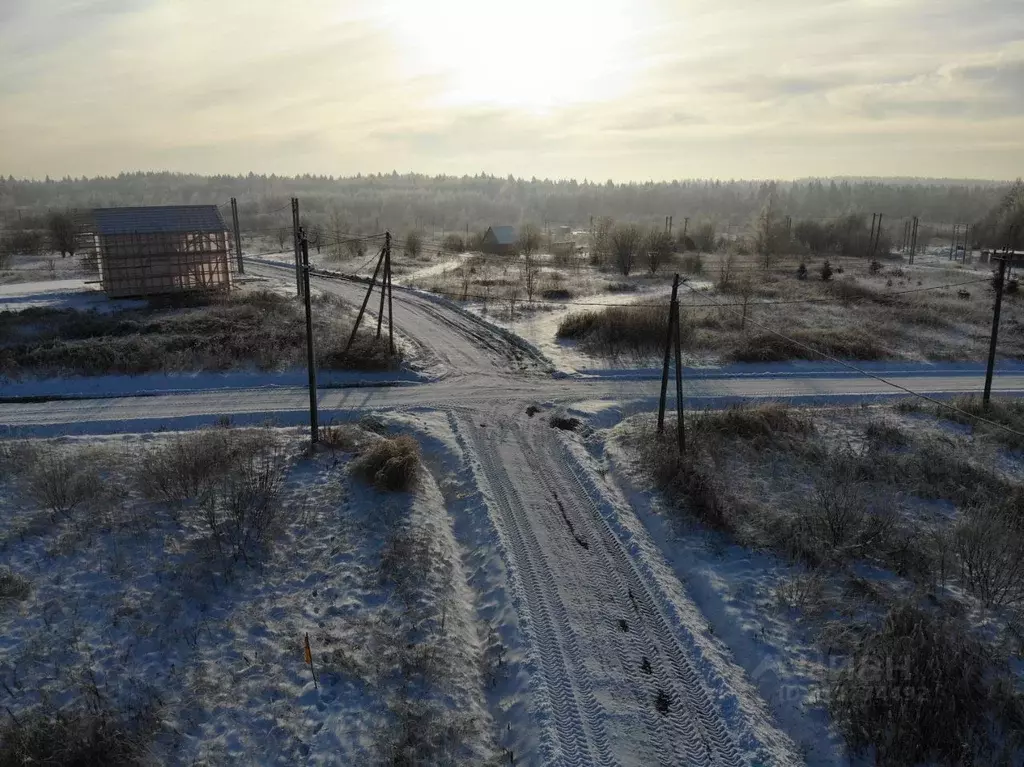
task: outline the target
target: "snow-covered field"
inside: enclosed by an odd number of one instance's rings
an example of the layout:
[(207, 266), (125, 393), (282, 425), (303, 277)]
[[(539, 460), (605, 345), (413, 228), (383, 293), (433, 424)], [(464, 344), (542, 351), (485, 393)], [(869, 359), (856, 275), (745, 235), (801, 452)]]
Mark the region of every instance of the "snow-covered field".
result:
[[(0, 524), (3, 594), (0, 598), (0, 685), (12, 727), (27, 727), (58, 710), (105, 716), (144, 745), (141, 750), (157, 763), (333, 764), (408, 763), (486, 764), (504, 746), (530, 738), (515, 709), (501, 710), (502, 695), (516, 660), (501, 643), (515, 632), (492, 586), (484, 608), (473, 586), (440, 489), (426, 470), (413, 494), (380, 492), (350, 475), (351, 452), (341, 448), (310, 453), (293, 430), (220, 431), (4, 444)], [(349, 425), (338, 438), (348, 450), (380, 438)], [(195, 461), (228, 454), (231, 460), (211, 471)], [(303, 659), (306, 634), (312, 647), (312, 671)]]

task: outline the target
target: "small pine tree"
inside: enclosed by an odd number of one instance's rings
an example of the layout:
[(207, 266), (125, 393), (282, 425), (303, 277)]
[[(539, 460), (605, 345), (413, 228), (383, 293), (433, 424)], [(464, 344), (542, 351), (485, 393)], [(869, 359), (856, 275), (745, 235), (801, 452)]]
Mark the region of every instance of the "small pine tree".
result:
[(823, 264), (820, 271), (821, 281), (830, 281), (833, 275), (833, 271), (830, 264), (827, 259)]
[(882, 264), (877, 260), (872, 260), (869, 266), (869, 270), (870, 274), (875, 275), (881, 272), (882, 268)]
[(808, 275), (808, 270), (806, 264), (802, 261), (799, 265), (797, 272), (797, 278), (800, 280), (806, 280)]

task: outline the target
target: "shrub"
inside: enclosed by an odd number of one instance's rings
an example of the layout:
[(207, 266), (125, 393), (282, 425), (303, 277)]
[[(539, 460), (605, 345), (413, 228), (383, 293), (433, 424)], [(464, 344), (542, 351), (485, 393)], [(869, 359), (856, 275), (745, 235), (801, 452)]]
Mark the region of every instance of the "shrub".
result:
[(355, 452), (361, 443), (359, 431), (355, 426), (344, 425), (328, 425), (320, 428), (320, 443), (331, 449), (347, 452)]
[(21, 767), (25, 765), (36, 765), (78, 767), (129, 767), (139, 764), (144, 755), (146, 741), (156, 722), (151, 709), (147, 708), (130, 716), (123, 716), (104, 711), (38, 712), (14, 718), (0, 731), (0, 767)]
[(877, 445), (895, 448), (904, 447), (910, 444), (910, 438), (900, 427), (885, 419), (875, 419), (869, 422), (865, 430), (865, 435), (869, 441)]
[(29, 497), (41, 507), (54, 514), (68, 516), (77, 508), (96, 498), (100, 494), (101, 488), (99, 477), (87, 464), (83, 465), (79, 458), (71, 455), (60, 448), (52, 446), (48, 449), (40, 450), (36, 456), (34, 465), (27, 477), (26, 487)]
[(822, 265), (819, 273), (822, 281), (828, 281), (832, 279), (833, 273), (830, 263), (827, 259)]
[(466, 249), (466, 244), (463, 238), (459, 234), (450, 233), (443, 239), (442, 247), (446, 252), (453, 253), (463, 253)]
[(704, 263), (700, 253), (687, 253), (681, 260), (681, 268), (683, 272), (693, 275), (699, 275), (703, 274), (704, 268)]
[(974, 756), (985, 749), (990, 732), (989, 722), (995, 695), (989, 680), (989, 660), (984, 650), (959, 627), (933, 617), (909, 604), (893, 606), (879, 629), (866, 631), (863, 639), (855, 647), (847, 666), (830, 678), (829, 705), (834, 719), (854, 750), (874, 749), (877, 764), (907, 765), (936, 762), (948, 765), (976, 763)]
[(869, 265), (869, 273), (873, 275), (879, 274), (883, 270), (883, 265), (877, 259), (873, 259)]
[(417, 481), (420, 462), (420, 448), (416, 440), (407, 434), (394, 438), (383, 438), (375, 443), (353, 463), (353, 472), (382, 491), (407, 491), (412, 489)]
[(219, 481), (211, 491), (205, 494), (196, 512), (220, 556), (231, 561), (243, 560), (248, 563), (280, 530), (282, 522), (282, 509), (280, 490), (284, 475), (284, 463), (280, 454), (273, 451), (268, 453), (241, 457)]
[(850, 301), (867, 300), (887, 303), (885, 296), (881, 296), (868, 286), (858, 283), (853, 277), (829, 282), (825, 290), (832, 296), (843, 301)]
[(540, 295), (547, 300), (564, 300), (571, 299), (574, 295), (571, 290), (564, 288), (550, 288), (543, 291)]
[(953, 539), (960, 566), (960, 574), (965, 586), (989, 607), (999, 607), (1018, 604), (1024, 600), (1024, 542), (1020, 530), (1020, 523), (1015, 524), (1007, 518), (1012, 515), (994, 505), (987, 504), (969, 507), (954, 529)]
[(1017, 294), (1019, 291), (1019, 282), (1015, 277), (1010, 279), (1006, 280), (1004, 287), (1004, 293), (1012, 295), (1013, 294)]
[(606, 291), (611, 293), (630, 292), (636, 292), (638, 288), (637, 284), (626, 282), (613, 282), (607, 284), (605, 288)]
[(22, 576), (14, 572), (8, 567), (0, 566), (0, 610), (12, 602), (23, 601), (31, 592), (31, 587), (28, 580)]
[(144, 496), (150, 499), (176, 504), (200, 498), (210, 491), (217, 481), (235, 468), (253, 457), (272, 453), (276, 448), (276, 440), (270, 430), (235, 431), (224, 429), (213, 429), (176, 435), (144, 451), (137, 464), (136, 483)]

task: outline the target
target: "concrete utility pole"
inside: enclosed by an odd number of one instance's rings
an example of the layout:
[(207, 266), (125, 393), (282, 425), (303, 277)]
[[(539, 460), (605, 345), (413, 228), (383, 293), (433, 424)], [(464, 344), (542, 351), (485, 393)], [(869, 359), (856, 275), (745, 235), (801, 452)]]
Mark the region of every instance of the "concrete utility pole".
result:
[(675, 353), (675, 372), (677, 415), (677, 426), (678, 448), (681, 456), (685, 453), (685, 432), (682, 378), (681, 343), (680, 316), (678, 298), (679, 277), (677, 273), (674, 278), (666, 340), (661, 389), (659, 404), (658, 427), (658, 432), (663, 434), (669, 374), (669, 367), (673, 349)]
[(880, 236), (883, 214), (879, 213), (878, 215), (877, 224), (875, 228), (875, 235), (872, 244), (871, 256), (874, 258), (877, 252), (878, 245), (880, 240)]
[(239, 274), (244, 274), (244, 265), (242, 255), (241, 241), (237, 201), (235, 197), (231, 197), (231, 205), (233, 225), (233, 232), (237, 263), (237, 270)]
[(955, 224), (954, 227), (952, 236), (949, 256), (949, 260), (953, 259), (955, 252), (955, 248), (958, 240), (959, 232), (959, 224)]
[(996, 279), (996, 296), (994, 306), (993, 322), (991, 334), (990, 345), (983, 397), (983, 406), (987, 409), (990, 403), (992, 381), (993, 377), (1002, 298), (1005, 279), (1006, 265), (1009, 253), (1007, 248), (1002, 258), (996, 258), (999, 262), (999, 269)]

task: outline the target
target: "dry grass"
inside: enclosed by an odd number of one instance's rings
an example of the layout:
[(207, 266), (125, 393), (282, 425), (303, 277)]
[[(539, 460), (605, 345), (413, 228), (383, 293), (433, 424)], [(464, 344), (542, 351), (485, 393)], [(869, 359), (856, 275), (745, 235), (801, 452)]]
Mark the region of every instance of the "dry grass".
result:
[[(275, 370), (302, 365), (305, 361), (304, 317), (301, 303), (268, 291), (235, 292), (227, 296), (185, 296), (172, 301), (153, 301), (148, 308), (120, 310), (109, 314), (69, 309), (32, 308), (17, 312), (0, 312), (0, 367), (10, 376), (136, 374), (183, 371), (221, 371), (254, 366), (262, 370)], [(323, 368), (381, 370), (390, 368), (398, 362), (389, 357), (386, 341), (376, 340), (370, 332), (361, 333), (349, 354), (342, 354), (351, 327), (344, 304), (332, 297), (317, 297), (314, 302), (314, 327), (319, 365)]]
[[(642, 359), (663, 353), (668, 323), (668, 308), (622, 306), (593, 311), (584, 311), (571, 314), (562, 320), (557, 331), (558, 337), (578, 341), (582, 349), (594, 355), (613, 359), (627, 357)], [(692, 327), (684, 321), (681, 326), (683, 344), (688, 343), (692, 335)]]
[(127, 714), (102, 710), (39, 711), (18, 719), (10, 718), (0, 732), (0, 767), (23, 767), (27, 765), (40, 765), (48, 767), (129, 767), (145, 762), (146, 746), (157, 723), (153, 710), (147, 709)]
[(408, 491), (414, 488), (420, 471), (420, 448), (418, 442), (410, 436), (404, 435), (393, 438), (380, 438), (353, 462), (352, 469), (355, 475), (372, 484), (381, 491)]
[(777, 362), (797, 359), (819, 361), (823, 359), (822, 353), (836, 358), (859, 360), (876, 360), (888, 358), (891, 354), (876, 338), (853, 328), (844, 329), (816, 330), (785, 330), (785, 336), (762, 332), (755, 333), (739, 338), (724, 354), (726, 359), (737, 362)]
[(963, 627), (937, 618), (909, 604), (894, 605), (878, 630), (868, 629), (853, 650), (847, 666), (830, 678), (829, 706), (848, 743), (857, 750), (873, 749), (878, 764), (913, 765), (924, 763), (950, 765), (1009, 763), (1015, 746), (1019, 746), (1021, 701), (995, 680), (1002, 671), (986, 649), (970, 638)]

